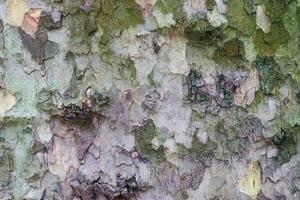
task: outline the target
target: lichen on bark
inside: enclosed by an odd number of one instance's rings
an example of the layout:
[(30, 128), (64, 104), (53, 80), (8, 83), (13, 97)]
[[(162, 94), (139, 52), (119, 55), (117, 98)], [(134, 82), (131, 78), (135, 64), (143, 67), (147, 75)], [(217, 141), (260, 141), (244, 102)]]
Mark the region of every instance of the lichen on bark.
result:
[(73, 200), (162, 199), (178, 200), (217, 199), (300, 199), (299, 173), (300, 152), (300, 89), (299, 56), (300, 0), (46, 0), (0, 0), (0, 199), (30, 199), (34, 200), (57, 199)]

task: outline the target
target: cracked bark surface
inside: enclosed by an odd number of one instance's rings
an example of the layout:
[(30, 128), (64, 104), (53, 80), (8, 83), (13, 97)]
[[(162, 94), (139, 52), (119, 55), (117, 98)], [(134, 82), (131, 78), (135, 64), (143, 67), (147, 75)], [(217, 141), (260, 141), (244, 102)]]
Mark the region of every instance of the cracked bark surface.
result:
[(0, 0), (0, 200), (124, 200), (196, 200), (239, 199), (243, 200), (300, 199), (300, 86), (299, 56), (300, 0), (229, 0)]

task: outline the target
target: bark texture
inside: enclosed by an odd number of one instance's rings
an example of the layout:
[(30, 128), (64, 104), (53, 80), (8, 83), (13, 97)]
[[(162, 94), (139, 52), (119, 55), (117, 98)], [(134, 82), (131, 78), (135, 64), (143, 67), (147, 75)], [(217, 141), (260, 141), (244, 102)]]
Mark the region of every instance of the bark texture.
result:
[(125, 199), (136, 200), (216, 200), (221, 199), (296, 200), (300, 198), (300, 0), (0, 0), (0, 200), (116, 200)]

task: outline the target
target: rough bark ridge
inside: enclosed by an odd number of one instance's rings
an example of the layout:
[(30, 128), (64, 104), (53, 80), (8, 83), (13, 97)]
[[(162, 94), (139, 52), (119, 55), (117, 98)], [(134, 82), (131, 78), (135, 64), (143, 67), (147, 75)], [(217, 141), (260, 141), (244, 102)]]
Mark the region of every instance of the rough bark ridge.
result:
[(300, 200), (300, 0), (0, 0), (0, 199), (71, 200), (137, 199), (142, 200), (183, 200), (251, 199)]

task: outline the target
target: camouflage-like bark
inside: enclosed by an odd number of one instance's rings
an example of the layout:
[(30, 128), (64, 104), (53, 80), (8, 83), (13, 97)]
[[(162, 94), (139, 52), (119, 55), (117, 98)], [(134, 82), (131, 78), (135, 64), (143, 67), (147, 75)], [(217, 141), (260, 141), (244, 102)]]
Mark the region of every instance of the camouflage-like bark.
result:
[(0, 0), (0, 199), (65, 200), (80, 200), (130, 199), (147, 200), (215, 200), (219, 199), (296, 200), (300, 197), (300, 0), (294, 0)]

